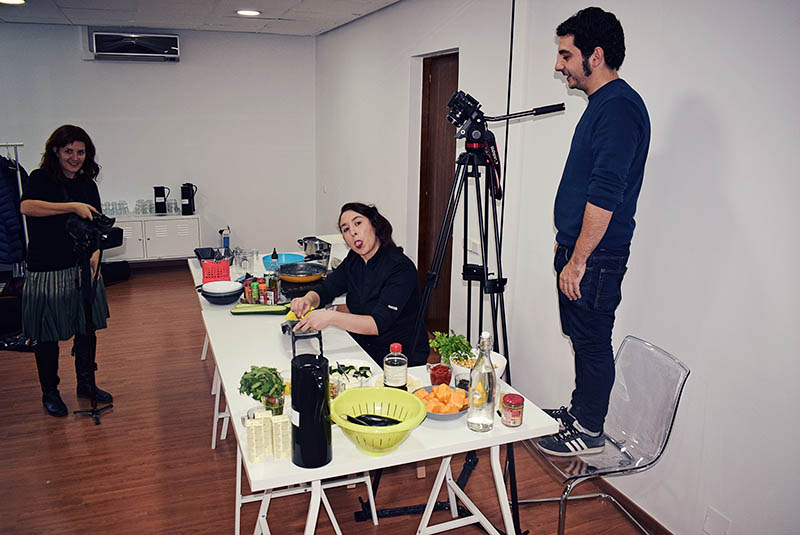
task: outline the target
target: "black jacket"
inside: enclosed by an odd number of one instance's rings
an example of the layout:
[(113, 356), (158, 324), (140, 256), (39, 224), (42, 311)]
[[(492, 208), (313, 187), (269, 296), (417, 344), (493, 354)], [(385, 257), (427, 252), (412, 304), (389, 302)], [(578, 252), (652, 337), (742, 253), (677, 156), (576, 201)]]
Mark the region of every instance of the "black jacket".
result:
[[(20, 194), (16, 171), (16, 165), (14, 161), (0, 156), (0, 263), (9, 264), (21, 262), (25, 259), (26, 247), (22, 217), (20, 210)], [(27, 180), (28, 176), (24, 169), (20, 166), (21, 177), (24, 185)]]

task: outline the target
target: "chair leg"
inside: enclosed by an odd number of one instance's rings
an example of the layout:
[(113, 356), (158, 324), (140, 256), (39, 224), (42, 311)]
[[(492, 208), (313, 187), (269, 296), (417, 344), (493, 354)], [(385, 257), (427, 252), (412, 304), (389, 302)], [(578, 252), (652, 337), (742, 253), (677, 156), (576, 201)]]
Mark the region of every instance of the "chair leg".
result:
[(518, 505), (535, 505), (545, 503), (559, 503), (559, 524), (558, 531), (559, 535), (563, 535), (565, 529), (566, 509), (566, 505), (568, 501), (573, 501), (591, 499), (606, 499), (610, 501), (636, 526), (639, 531), (645, 535), (649, 535), (649, 532), (631, 515), (629, 511), (611, 495), (604, 493), (594, 493), (588, 494), (572, 495), (571, 492), (578, 483), (588, 480), (588, 478), (573, 482), (572, 488), (566, 487), (561, 497), (553, 497), (534, 499), (520, 500)]
[(566, 514), (566, 508), (568, 499), (571, 492), (575, 485), (577, 485), (581, 480), (575, 480), (566, 485), (559, 502), (559, 514), (558, 531), (558, 535), (564, 535), (565, 528)]

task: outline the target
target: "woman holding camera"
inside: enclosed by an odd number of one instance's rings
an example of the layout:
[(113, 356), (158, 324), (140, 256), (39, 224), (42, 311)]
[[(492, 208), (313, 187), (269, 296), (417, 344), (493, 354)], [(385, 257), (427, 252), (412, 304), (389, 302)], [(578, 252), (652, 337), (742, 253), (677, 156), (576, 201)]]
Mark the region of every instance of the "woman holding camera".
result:
[[(303, 297), (292, 299), (291, 310), (301, 319), (295, 327), (295, 331), (319, 330), (332, 325), (348, 331), (354, 339), (378, 364), (382, 364), (391, 343), (397, 342), (401, 344), (410, 366), (423, 365), (427, 360), (429, 352), (427, 332), (423, 322), (416, 346), (411, 347), (414, 336), (414, 328), (421, 301), (416, 266), (392, 240), (392, 225), (374, 206), (353, 202), (341, 206), (338, 225), (343, 238), (351, 250), (340, 266)], [(324, 306), (346, 292), (346, 310), (318, 310), (303, 318), (312, 307)]]
[[(101, 203), (95, 179), (101, 167), (95, 162), (95, 147), (87, 133), (80, 126), (64, 125), (55, 130), (47, 140), (39, 168), (31, 173), (22, 197), (21, 211), (26, 217), (29, 238), (26, 275), (22, 298), (23, 334), (36, 341), (35, 356), (45, 409), (52, 416), (66, 416), (67, 408), (58, 391), (58, 377), (59, 341), (74, 338), (73, 351), (77, 380), (77, 396), (92, 399), (91, 355), (96, 346), (96, 337), (87, 333), (82, 294), (79, 286), (80, 276), (79, 258), (75, 250), (75, 243), (67, 230), (67, 220), (72, 215), (91, 221), (101, 210)], [(92, 317), (94, 329), (105, 329), (108, 310), (103, 282), (99, 278), (92, 303)], [(93, 281), (98, 270), (99, 250), (91, 252), (89, 263)], [(112, 402), (112, 395), (96, 387), (95, 393), (98, 403)]]

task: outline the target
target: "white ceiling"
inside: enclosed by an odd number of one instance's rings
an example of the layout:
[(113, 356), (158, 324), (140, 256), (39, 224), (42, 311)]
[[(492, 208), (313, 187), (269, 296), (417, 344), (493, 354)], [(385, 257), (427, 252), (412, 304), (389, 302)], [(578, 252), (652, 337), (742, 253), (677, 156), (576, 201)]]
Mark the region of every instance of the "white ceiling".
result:
[[(0, 22), (78, 25), (103, 27), (205, 30), (264, 33), (306, 36), (315, 36), (333, 29), (399, 1), (395, 0), (27, 0), (26, 4), (19, 6), (0, 4)], [(239, 9), (252, 9), (261, 11), (261, 15), (254, 17), (243, 17), (236, 14)]]

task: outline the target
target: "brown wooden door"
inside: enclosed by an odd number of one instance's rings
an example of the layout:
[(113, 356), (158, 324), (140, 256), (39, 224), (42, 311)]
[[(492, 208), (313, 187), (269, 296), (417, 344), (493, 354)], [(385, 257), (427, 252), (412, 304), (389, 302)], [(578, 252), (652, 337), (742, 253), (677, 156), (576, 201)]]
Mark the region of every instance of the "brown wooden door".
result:
[[(447, 121), (447, 104), (458, 85), (458, 53), (453, 53), (423, 59), (423, 74), (421, 136), (419, 224), (418, 247), (418, 271), (421, 287), (424, 291), (425, 275), (432, 267), (432, 261), (443, 216), (446, 210), (454, 173), (456, 154), (455, 127)], [(452, 237), (449, 237), (438, 286), (433, 290), (426, 316), (426, 323), (429, 331), (448, 332), (451, 277), (452, 247)]]

